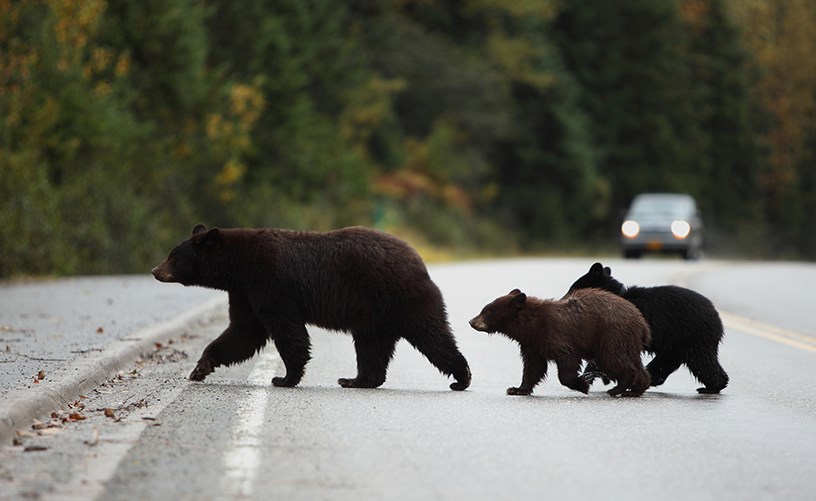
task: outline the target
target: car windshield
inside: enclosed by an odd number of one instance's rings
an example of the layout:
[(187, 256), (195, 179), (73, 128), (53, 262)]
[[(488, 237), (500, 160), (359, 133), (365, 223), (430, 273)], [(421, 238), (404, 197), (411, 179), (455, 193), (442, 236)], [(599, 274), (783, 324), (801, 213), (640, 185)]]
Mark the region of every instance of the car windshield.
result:
[(641, 216), (653, 216), (657, 215), (677, 218), (686, 217), (693, 212), (693, 203), (685, 197), (678, 197), (674, 196), (666, 197), (654, 197), (639, 197), (634, 201), (630, 210), (630, 217)]

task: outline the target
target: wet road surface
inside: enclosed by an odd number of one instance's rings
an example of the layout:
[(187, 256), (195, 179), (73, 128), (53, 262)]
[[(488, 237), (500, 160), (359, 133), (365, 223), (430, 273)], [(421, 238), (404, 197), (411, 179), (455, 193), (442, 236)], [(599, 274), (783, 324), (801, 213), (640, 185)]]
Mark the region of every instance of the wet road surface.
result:
[[(445, 296), (454, 333), (473, 370), (473, 384), (466, 393), (447, 390), (448, 381), (404, 341), (399, 344), (385, 384), (377, 390), (341, 389), (335, 379), (355, 374), (354, 350), (349, 336), (312, 329), (313, 358), (299, 387), (292, 389), (271, 388), (270, 377), (282, 374), (282, 364), (271, 347), (242, 366), (218, 370), (200, 384), (184, 380), (204, 346), (225, 327), (225, 318), (196, 328), (190, 335), (166, 345), (79, 402), (76, 409), (87, 419), (69, 420), (45, 435), (30, 429), (19, 446), (0, 449), (0, 493), (11, 498), (194, 499), (551, 499), (564, 497), (586, 499), (811, 499), (816, 483), (816, 340), (807, 302), (798, 300), (816, 274), (814, 265), (775, 265), (657, 260), (638, 262), (609, 261), (615, 276), (628, 285), (684, 284), (708, 295), (723, 312), (727, 329), (720, 359), (732, 381), (720, 396), (697, 395), (697, 384), (684, 367), (638, 399), (610, 398), (598, 381), (586, 396), (560, 386), (553, 370), (531, 397), (506, 397), (505, 388), (518, 384), (522, 373), (517, 347), (505, 338), (472, 331), (466, 322), (488, 301), (517, 287), (539, 297), (558, 297), (593, 263), (589, 260), (525, 260), (464, 263), (431, 267), (431, 274)], [(745, 286), (748, 277), (764, 277), (762, 286)]]

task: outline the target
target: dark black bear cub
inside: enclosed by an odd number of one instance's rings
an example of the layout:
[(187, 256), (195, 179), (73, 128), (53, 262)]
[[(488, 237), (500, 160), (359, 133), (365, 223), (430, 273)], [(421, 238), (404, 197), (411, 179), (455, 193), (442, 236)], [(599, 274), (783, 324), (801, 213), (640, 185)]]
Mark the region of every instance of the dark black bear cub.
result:
[(596, 289), (582, 290), (558, 300), (542, 300), (530, 297), (516, 289), (505, 296), (500, 297), (484, 307), (479, 315), (469, 321), (474, 329), (490, 333), (498, 332), (519, 343), (523, 365), (522, 385), (506, 389), (509, 395), (529, 395), (533, 389), (546, 375), (549, 361), (557, 363), (559, 381), (566, 387), (585, 393), (589, 390), (589, 383), (579, 375), (582, 359), (593, 359), (618, 385), (608, 391), (610, 395), (640, 396), (649, 386), (649, 376), (641, 363), (642, 346), (649, 341), (649, 329), (643, 317), (632, 304), (610, 293)]
[(457, 380), (449, 386), (456, 391), (469, 387), (471, 376), (467, 361), (459, 351), (449, 326), (442, 295), (430, 278), (422, 259), (407, 243), (386, 233), (358, 227), (326, 232), (302, 232), (278, 229), (209, 229), (197, 224), (191, 237), (172, 250), (167, 259), (151, 271), (158, 280), (225, 290), (229, 293), (230, 324), (222, 334), (207, 346), (189, 378), (200, 382), (219, 365), (229, 365), (249, 359), (270, 340), (274, 342), (286, 369), (286, 377), (275, 377), (272, 382), (275, 386), (291, 387), (299, 384), (310, 356), (310, 340), (305, 325), (309, 324), (352, 334), (357, 357), (357, 377), (338, 379), (340, 386), (371, 388), (382, 385), (397, 342), (404, 337), (443, 373)]
[(651, 329), (651, 343), (644, 348), (654, 354), (654, 358), (647, 366), (654, 387), (663, 384), (668, 376), (685, 363), (691, 373), (705, 386), (697, 389), (698, 393), (718, 393), (727, 386), (729, 379), (718, 360), (718, 348), (723, 336), (723, 326), (719, 315), (710, 300), (695, 291), (676, 286), (640, 287), (626, 287), (611, 276), (611, 269), (595, 262), (587, 274), (577, 280), (567, 294), (583, 288), (599, 288), (615, 293), (632, 302), (643, 314)]

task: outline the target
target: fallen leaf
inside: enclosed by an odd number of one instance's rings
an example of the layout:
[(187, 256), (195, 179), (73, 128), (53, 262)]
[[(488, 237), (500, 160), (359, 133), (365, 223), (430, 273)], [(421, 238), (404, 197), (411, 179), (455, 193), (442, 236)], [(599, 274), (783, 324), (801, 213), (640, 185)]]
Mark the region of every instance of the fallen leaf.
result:
[(100, 326), (100, 327), (97, 328), (96, 331), (97, 334), (101, 334), (104, 333), (104, 328)]
[(89, 440), (85, 440), (84, 443), (89, 446), (95, 446), (98, 444), (99, 440), (99, 433), (98, 428), (94, 427), (92, 432), (93, 434), (91, 439)]
[(28, 452), (43, 451), (48, 450), (48, 447), (41, 445), (29, 445), (24, 447), (24, 452)]
[(72, 421), (86, 420), (85, 419), (87, 418), (85, 416), (75, 412), (70, 414), (69, 413), (68, 419)]
[(64, 428), (58, 427), (52, 427), (44, 429), (38, 431), (38, 435), (43, 436), (47, 436), (56, 435), (65, 431)]
[(163, 343), (157, 342), (155, 344), (155, 348), (157, 349), (161, 349), (163, 345), (161, 344)]
[(104, 415), (109, 418), (115, 418), (115, 414), (112, 408), (105, 408), (104, 411)]
[(41, 370), (37, 373), (37, 379), (40, 380), (46, 379), (45, 378), (45, 371)]
[(12, 445), (16, 446), (20, 446), (23, 445), (23, 441), (21, 438), (17, 437), (16, 436), (13, 440)]

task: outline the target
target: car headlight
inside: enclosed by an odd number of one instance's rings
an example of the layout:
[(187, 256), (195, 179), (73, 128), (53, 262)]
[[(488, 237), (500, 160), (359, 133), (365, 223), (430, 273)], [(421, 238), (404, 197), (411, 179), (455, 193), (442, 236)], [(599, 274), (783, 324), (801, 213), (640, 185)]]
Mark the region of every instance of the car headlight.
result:
[(691, 229), (690, 225), (687, 221), (683, 220), (674, 220), (671, 225), (671, 231), (675, 238), (681, 240), (686, 238), (690, 233)]
[(623, 222), (621, 227), (621, 231), (624, 236), (630, 238), (635, 238), (639, 233), (640, 229), (639, 224), (635, 221), (627, 220)]

